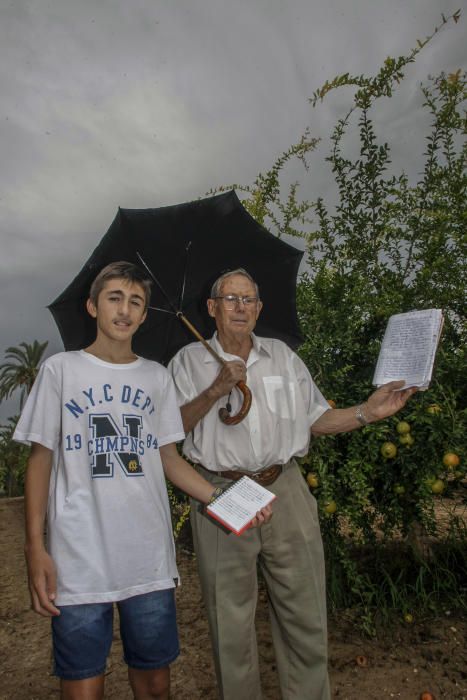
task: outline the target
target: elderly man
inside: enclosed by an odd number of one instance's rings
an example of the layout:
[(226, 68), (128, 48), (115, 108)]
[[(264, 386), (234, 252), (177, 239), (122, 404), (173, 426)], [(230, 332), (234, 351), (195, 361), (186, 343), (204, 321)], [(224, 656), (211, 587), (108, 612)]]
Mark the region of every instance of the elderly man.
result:
[[(257, 567), (259, 563), (268, 591), (273, 637), (283, 700), (327, 700), (330, 696), (327, 671), (327, 639), (324, 558), (315, 498), (311, 495), (293, 457), (307, 455), (311, 435), (334, 434), (355, 429), (393, 414), (403, 407), (414, 389), (400, 390), (404, 382), (392, 382), (374, 392), (363, 405), (331, 410), (302, 361), (282, 341), (254, 336), (253, 331), (262, 307), (257, 284), (244, 269), (238, 269), (221, 276), (214, 285), (207, 303), (209, 314), (216, 320), (217, 332), (209, 342), (227, 362), (222, 368), (200, 342), (192, 344), (179, 351), (169, 366), (177, 389), (186, 437), (183, 450), (204, 477), (216, 486), (225, 487), (244, 474), (256, 479), (277, 495), (272, 519), (261, 528), (247, 531), (240, 537), (227, 533), (213, 521), (206, 517), (196, 503), (192, 504), (192, 525), (203, 596), (208, 616), (220, 694), (222, 700), (258, 700), (261, 696), (254, 618), (257, 596)], [(245, 419), (237, 425), (226, 426), (219, 420), (218, 409), (224, 406), (236, 413), (239, 403), (238, 391), (233, 388), (241, 380), (247, 382), (253, 397), (251, 409)]]

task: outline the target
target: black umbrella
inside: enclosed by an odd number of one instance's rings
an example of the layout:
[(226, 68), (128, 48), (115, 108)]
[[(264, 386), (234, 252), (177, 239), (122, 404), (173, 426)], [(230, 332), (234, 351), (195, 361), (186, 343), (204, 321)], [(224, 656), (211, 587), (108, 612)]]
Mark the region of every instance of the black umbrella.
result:
[[(188, 203), (152, 209), (120, 209), (109, 229), (76, 277), (49, 307), (58, 327), (66, 350), (82, 349), (93, 342), (96, 332), (95, 320), (90, 317), (85, 306), (91, 283), (102, 268), (111, 262), (125, 260), (141, 265), (142, 259), (158, 283), (153, 289), (150, 306), (159, 310), (150, 310), (146, 320), (134, 337), (133, 348), (138, 355), (166, 364), (179, 349), (193, 340), (192, 334), (172, 311), (181, 311), (202, 336), (211, 335), (215, 327), (207, 312), (206, 303), (212, 283), (226, 270), (241, 267), (247, 270), (259, 285), (263, 307), (256, 329), (259, 335), (282, 339), (293, 348), (300, 344), (301, 338), (297, 320), (295, 298), (296, 280), (302, 252), (273, 235), (251, 217), (233, 191)], [(164, 290), (168, 300), (163, 297), (160, 288)]]

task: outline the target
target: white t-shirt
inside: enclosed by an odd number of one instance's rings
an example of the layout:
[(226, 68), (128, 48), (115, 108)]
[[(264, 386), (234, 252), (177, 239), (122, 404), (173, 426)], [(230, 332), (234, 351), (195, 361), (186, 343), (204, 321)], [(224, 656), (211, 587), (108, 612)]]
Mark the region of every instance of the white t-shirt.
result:
[(55, 354), (43, 363), (15, 431), (14, 439), (21, 442), (36, 442), (52, 450), (54, 454), (48, 502), (48, 548), (57, 568), (57, 605), (64, 605), (122, 600), (140, 594), (173, 587), (178, 576), (166, 484), (159, 452), (160, 446), (183, 439), (184, 434), (173, 383), (166, 369), (157, 363), (140, 358), (129, 364), (114, 364), (105, 362), (84, 351)]
[[(215, 471), (234, 469), (257, 471), (276, 463), (285, 464), (293, 457), (306, 455), (309, 447), (311, 425), (330, 407), (312, 379), (304, 362), (280, 340), (258, 337), (252, 334), (253, 345), (247, 361), (247, 384), (252, 393), (252, 406), (246, 418), (236, 425), (227, 426), (220, 421), (217, 410), (227, 404), (227, 396), (222, 397), (193, 429), (184, 442), (183, 452), (192, 461)], [(172, 374), (176, 387), (179, 405), (184, 405), (195, 398), (212, 383), (220, 370), (220, 365), (201, 343), (193, 343), (180, 350), (170, 363), (168, 369)], [(215, 334), (209, 342), (219, 355), (226, 360), (239, 360), (237, 356), (225, 354)], [(231, 395), (232, 415), (238, 412), (243, 396), (235, 388)]]

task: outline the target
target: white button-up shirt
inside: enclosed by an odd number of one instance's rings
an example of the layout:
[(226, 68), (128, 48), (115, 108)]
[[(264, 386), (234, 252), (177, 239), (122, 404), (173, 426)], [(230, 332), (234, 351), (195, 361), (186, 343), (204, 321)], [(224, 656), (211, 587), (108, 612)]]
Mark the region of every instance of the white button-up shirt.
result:
[[(255, 472), (274, 464), (286, 464), (293, 456), (306, 456), (309, 446), (311, 425), (330, 407), (312, 379), (304, 363), (284, 342), (274, 339), (260, 338), (252, 334), (253, 345), (247, 361), (247, 384), (252, 393), (252, 406), (246, 418), (237, 425), (224, 425), (219, 418), (218, 409), (226, 405), (228, 396), (222, 397), (198, 423), (185, 439), (183, 451), (188, 459), (214, 471), (240, 469)], [(194, 399), (213, 382), (220, 370), (219, 362), (199, 342), (188, 345), (178, 352), (168, 366), (174, 380), (180, 407)], [(240, 358), (224, 352), (215, 334), (209, 342), (219, 355), (228, 361)], [(242, 404), (243, 396), (235, 387), (231, 393), (232, 415), (236, 414)]]

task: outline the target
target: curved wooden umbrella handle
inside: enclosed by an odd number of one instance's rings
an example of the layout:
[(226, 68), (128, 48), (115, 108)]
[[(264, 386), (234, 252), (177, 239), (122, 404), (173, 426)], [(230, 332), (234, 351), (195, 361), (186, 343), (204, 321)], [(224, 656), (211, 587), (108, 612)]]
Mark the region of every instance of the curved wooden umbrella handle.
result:
[(233, 416), (230, 415), (226, 407), (219, 408), (219, 417), (222, 422), (227, 425), (236, 425), (244, 419), (250, 410), (252, 399), (252, 395), (250, 390), (246, 384), (242, 381), (239, 381), (236, 385), (243, 395), (243, 403), (237, 414)]

